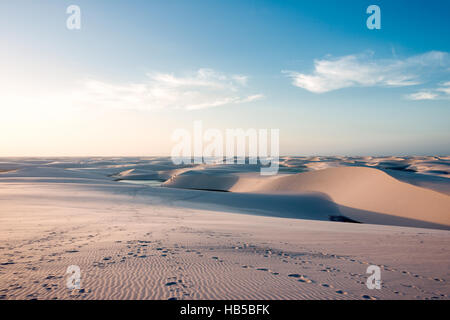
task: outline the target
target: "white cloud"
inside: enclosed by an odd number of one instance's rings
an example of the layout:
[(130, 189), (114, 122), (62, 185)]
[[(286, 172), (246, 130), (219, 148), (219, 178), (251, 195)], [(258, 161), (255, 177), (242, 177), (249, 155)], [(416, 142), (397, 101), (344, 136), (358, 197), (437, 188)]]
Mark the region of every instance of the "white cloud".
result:
[(251, 102), (263, 98), (263, 94), (251, 94), (245, 93), (248, 80), (248, 76), (240, 75), (228, 75), (209, 69), (201, 69), (189, 75), (181, 76), (165, 73), (147, 73), (148, 80), (140, 83), (120, 84), (114, 84), (102, 81), (90, 79), (82, 83), (82, 87), (74, 92), (72, 96), (75, 100), (85, 104), (121, 108), (150, 110), (167, 108), (191, 110)]
[(433, 100), (437, 98), (438, 94), (434, 93), (430, 91), (418, 91), (420, 92), (413, 93), (407, 96), (410, 100)]
[(445, 82), (440, 84), (437, 88), (433, 89), (422, 90), (411, 94), (406, 96), (408, 99), (413, 100), (435, 100), (450, 99), (450, 82)]
[(442, 92), (444, 94), (448, 96), (450, 96), (450, 82), (446, 82), (442, 84), (442, 87), (437, 88), (436, 91)]
[(441, 72), (446, 66), (450, 65), (448, 52), (431, 51), (424, 54), (414, 56), (404, 59), (389, 59), (375, 60), (372, 53), (350, 55), (336, 58), (328, 58), (314, 61), (314, 71), (310, 74), (301, 73), (294, 71), (282, 71), (292, 79), (293, 85), (307, 90), (314, 93), (322, 93), (343, 88), (363, 86), (363, 87), (382, 86), (387, 87), (410, 86), (421, 84), (427, 75), (434, 72)]

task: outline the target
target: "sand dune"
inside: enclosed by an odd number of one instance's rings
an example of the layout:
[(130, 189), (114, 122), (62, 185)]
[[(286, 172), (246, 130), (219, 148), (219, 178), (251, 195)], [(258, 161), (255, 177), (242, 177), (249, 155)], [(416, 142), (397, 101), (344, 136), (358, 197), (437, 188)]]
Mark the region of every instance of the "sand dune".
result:
[(450, 178), (437, 175), (425, 174), (418, 174), (404, 171), (394, 170), (382, 170), (396, 179), (404, 182), (424, 188), (436, 191), (450, 196)]
[[(361, 167), (340, 167), (288, 175), (282, 175), (271, 177), (263, 177), (259, 175), (251, 174), (236, 175), (225, 178), (219, 175), (205, 174), (181, 174), (163, 185), (170, 187), (201, 189), (211, 189), (244, 193), (287, 194), (303, 194), (309, 192), (315, 192), (322, 193), (330, 197), (336, 204), (340, 205), (342, 214), (357, 221), (384, 224), (388, 223), (384, 215), (415, 220), (450, 227), (450, 197), (440, 193), (399, 181), (380, 170)], [(373, 217), (368, 216), (366, 212), (374, 212)], [(351, 209), (363, 210), (364, 214), (358, 214), (358, 210)]]
[(114, 175), (110, 175), (115, 178), (117, 179), (115, 180), (121, 180), (125, 179), (130, 180), (145, 180), (160, 179), (160, 175), (156, 172), (151, 170), (133, 169), (128, 169), (130, 170), (126, 170)]

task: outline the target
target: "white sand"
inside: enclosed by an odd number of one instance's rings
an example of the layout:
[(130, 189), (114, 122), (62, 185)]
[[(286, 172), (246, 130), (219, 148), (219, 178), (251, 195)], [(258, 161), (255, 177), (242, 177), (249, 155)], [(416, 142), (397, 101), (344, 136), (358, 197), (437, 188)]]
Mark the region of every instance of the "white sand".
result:
[(282, 194), (295, 194), (299, 195), (315, 193), (320, 194), (339, 205), (341, 214), (354, 220), (367, 223), (425, 227), (434, 225), (446, 229), (450, 229), (450, 197), (441, 193), (402, 182), (377, 169), (362, 167), (340, 167), (289, 175), (281, 175), (270, 177), (264, 177), (257, 174), (244, 174), (229, 176), (202, 173), (198, 174), (180, 175), (165, 183), (165, 186), (181, 188), (226, 190), (234, 192), (247, 193)]
[[(363, 168), (339, 168), (262, 179), (236, 166), (229, 174), (222, 170), (202, 168), (203, 178), (211, 182), (217, 175), (233, 181), (232, 193), (164, 188), (156, 188), (113, 181), (122, 172), (133, 169), (146, 171), (130, 171), (122, 176), (152, 172), (161, 176), (170, 172), (182, 174), (170, 180), (175, 183), (186, 169), (173, 167), (166, 159), (50, 159), (3, 159), (0, 165), (0, 212), (0, 299), (324, 299), (449, 299), (450, 291), (450, 231), (444, 230), (327, 221), (330, 215), (342, 215), (361, 218), (363, 212), (376, 216), (377, 223), (383, 223), (382, 218), (399, 223), (426, 224), (447, 229), (449, 210), (445, 211), (449, 196), (437, 191), (400, 181), (378, 170)], [(71, 264), (81, 266), (83, 290), (68, 291), (65, 286), (65, 270)], [(381, 266), (382, 290), (366, 289), (366, 267), (371, 264)], [(394, 201), (409, 196), (409, 202)], [(422, 216), (417, 207), (427, 209)]]

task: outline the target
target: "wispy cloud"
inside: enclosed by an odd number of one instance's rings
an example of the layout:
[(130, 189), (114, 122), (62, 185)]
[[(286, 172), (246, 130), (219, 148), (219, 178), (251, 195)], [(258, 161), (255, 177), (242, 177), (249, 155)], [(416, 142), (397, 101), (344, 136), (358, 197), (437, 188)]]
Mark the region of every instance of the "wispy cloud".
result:
[(434, 100), (436, 99), (438, 95), (436, 93), (429, 91), (421, 91), (407, 95), (407, 98), (411, 100)]
[(263, 98), (263, 94), (247, 93), (248, 76), (242, 75), (229, 75), (210, 69), (200, 69), (193, 73), (182, 76), (166, 73), (147, 73), (147, 81), (139, 83), (118, 84), (92, 79), (83, 82), (81, 87), (73, 93), (73, 97), (79, 101), (88, 103), (92, 105), (146, 110), (165, 109), (180, 109), (191, 110), (215, 107), (233, 104), (238, 104), (250, 102)]
[(450, 99), (450, 82), (444, 82), (446, 83), (441, 83), (437, 88), (431, 89), (422, 90), (408, 95), (405, 97), (411, 100), (435, 100)]
[(448, 52), (431, 51), (424, 54), (414, 56), (404, 59), (375, 59), (373, 53), (369, 53), (349, 55), (335, 58), (328, 58), (314, 61), (314, 68), (313, 72), (309, 74), (292, 71), (282, 71), (292, 79), (293, 85), (307, 90), (314, 93), (323, 93), (343, 88), (354, 87), (371, 87), (376, 86), (389, 87), (412, 86), (422, 84), (427, 76), (435, 72), (441, 72), (450, 65)]

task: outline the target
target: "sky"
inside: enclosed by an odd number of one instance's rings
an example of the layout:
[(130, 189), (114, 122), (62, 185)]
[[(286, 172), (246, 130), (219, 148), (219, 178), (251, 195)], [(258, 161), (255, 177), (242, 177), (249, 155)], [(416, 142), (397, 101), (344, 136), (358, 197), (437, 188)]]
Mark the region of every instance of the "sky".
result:
[[(315, 1), (213, 0), (148, 0), (144, 1), (58, 0), (27, 1), (17, 0), (0, 2), (0, 156), (136, 156), (169, 155), (175, 143), (170, 139), (175, 129), (193, 130), (193, 122), (201, 120), (204, 128), (224, 130), (231, 128), (280, 129), (280, 154), (285, 155), (399, 155), (450, 154), (450, 21), (450, 2), (445, 0), (410, 1), (320, 0)], [(70, 15), (66, 11), (70, 5), (78, 5), (81, 11), (81, 29), (69, 30), (66, 23)], [(371, 5), (379, 5), (382, 29), (369, 29), (366, 24), (369, 15), (365, 10)]]

